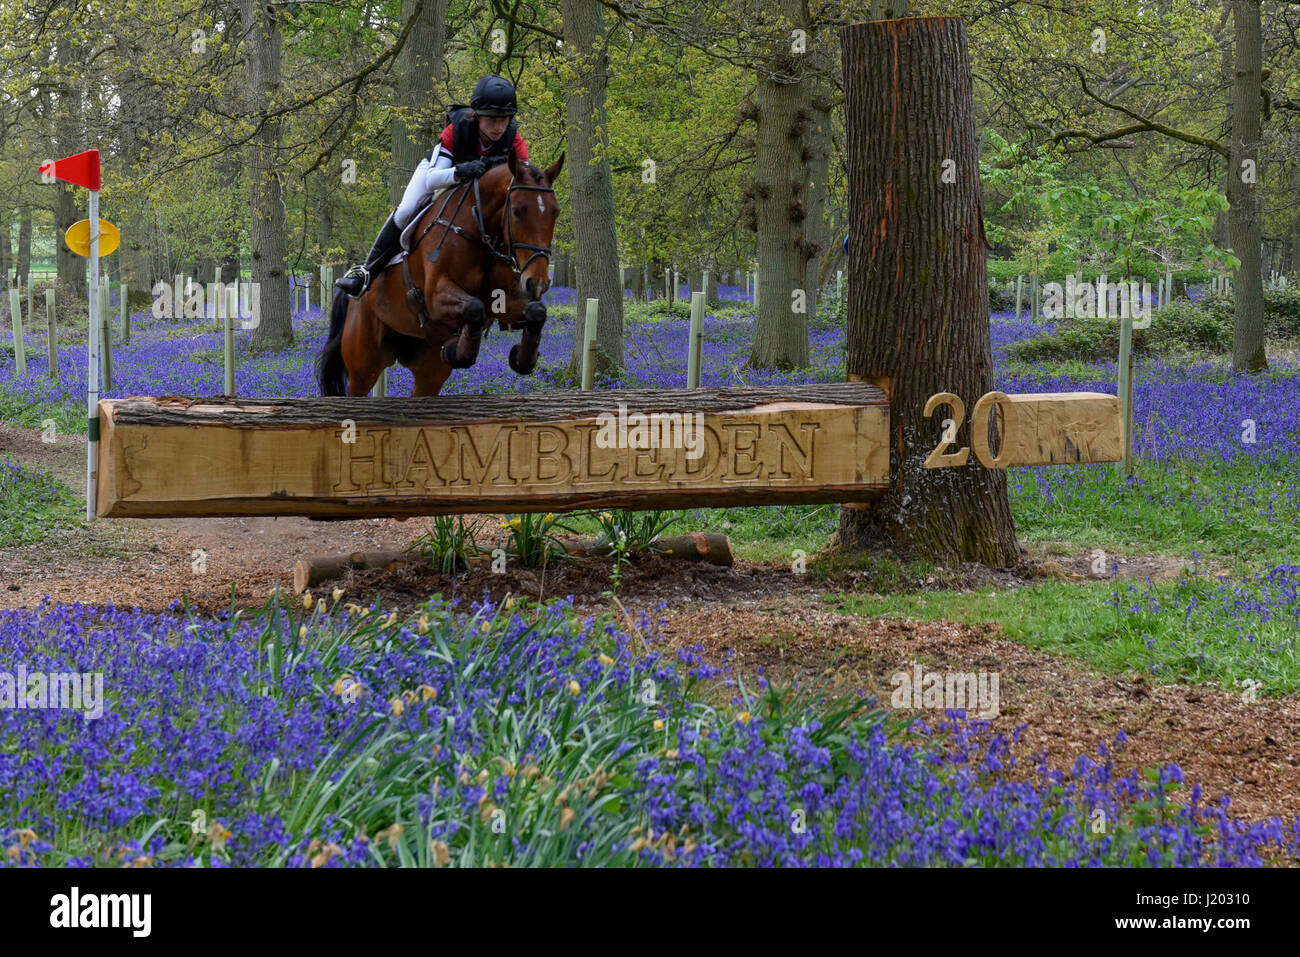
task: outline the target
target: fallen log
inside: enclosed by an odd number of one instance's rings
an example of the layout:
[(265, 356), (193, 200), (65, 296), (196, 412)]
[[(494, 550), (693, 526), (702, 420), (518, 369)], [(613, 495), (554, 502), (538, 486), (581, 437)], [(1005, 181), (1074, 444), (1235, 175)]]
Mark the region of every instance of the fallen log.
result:
[[(679, 536), (661, 537), (647, 551), (674, 559), (730, 567), (733, 563), (733, 554), (729, 538), (726, 534), (698, 532)], [(613, 554), (613, 548), (605, 539), (574, 542), (566, 546), (570, 554), (597, 557), (603, 557)]]

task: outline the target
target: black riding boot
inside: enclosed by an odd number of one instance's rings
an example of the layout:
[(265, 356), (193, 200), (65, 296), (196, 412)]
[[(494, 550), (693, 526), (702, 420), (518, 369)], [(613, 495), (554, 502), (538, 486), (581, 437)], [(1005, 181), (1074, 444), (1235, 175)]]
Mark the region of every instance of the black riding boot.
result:
[(362, 265), (354, 267), (346, 274), (335, 282), (335, 286), (354, 299), (360, 298), (383, 268), (384, 264), (399, 251), (402, 230), (395, 222), (391, 213), (374, 243), (366, 262)]

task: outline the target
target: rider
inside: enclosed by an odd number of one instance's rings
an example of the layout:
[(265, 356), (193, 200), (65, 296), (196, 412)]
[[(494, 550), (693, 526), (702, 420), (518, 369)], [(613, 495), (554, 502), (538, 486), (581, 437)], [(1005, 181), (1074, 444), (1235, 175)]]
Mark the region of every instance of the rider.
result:
[(386, 221), (365, 263), (354, 267), (334, 284), (354, 299), (362, 295), (390, 258), (399, 251), (401, 232), (432, 193), (445, 187), (470, 181), (486, 172), (489, 162), (513, 153), (520, 162), (528, 160), (528, 147), (512, 118), (517, 112), (516, 91), (508, 79), (495, 75), (480, 77), (475, 87), (469, 107), (454, 108), (435, 148), (420, 161), (397, 208)]

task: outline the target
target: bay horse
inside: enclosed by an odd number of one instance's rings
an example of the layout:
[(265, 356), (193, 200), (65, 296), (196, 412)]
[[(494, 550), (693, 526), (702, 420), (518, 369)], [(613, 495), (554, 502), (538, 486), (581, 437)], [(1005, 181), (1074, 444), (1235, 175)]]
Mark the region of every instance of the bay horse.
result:
[(470, 367), (476, 362), (484, 328), (495, 317), (503, 329), (522, 328), (521, 342), (511, 347), (508, 364), (520, 376), (533, 373), (547, 310), (540, 297), (549, 289), (549, 263), (554, 226), (560, 212), (553, 185), (563, 166), (565, 154), (545, 170), (516, 159), (512, 151), (507, 161), (491, 167), (480, 177), (447, 189), (410, 226), (410, 251), (404, 262), (385, 268), (357, 301), (338, 290), (333, 300), (327, 341), (318, 358), (318, 380), (323, 396), (366, 396), (386, 368), (396, 361), (412, 371), (415, 380), (412, 396), (437, 396), (453, 369)]

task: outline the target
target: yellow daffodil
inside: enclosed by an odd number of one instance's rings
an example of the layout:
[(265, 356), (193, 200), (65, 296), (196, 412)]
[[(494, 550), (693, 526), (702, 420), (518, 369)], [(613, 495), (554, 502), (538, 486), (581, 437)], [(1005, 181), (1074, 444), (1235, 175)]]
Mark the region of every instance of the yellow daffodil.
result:
[(401, 698), (395, 697), (390, 701), (391, 708), (395, 716), (399, 716), (403, 713), (404, 705)]
[(449, 847), (446, 843), (439, 841), (433, 841), (431, 844), (431, 849), (436, 867), (444, 867), (448, 865), (450, 860)]
[(299, 627), (299, 637), (304, 639), (307, 635), (308, 631), (307, 626), (304, 624)]
[(653, 727), (655, 731), (661, 731), (665, 728), (665, 723), (660, 719), (655, 719), (653, 723)]
[(739, 714), (737, 719), (742, 723), (748, 723), (752, 720), (752, 716), (749, 711), (744, 711)]
[(334, 602), (336, 603), (341, 600), (341, 599), (345, 593), (343, 589), (339, 588), (335, 588), (332, 593), (332, 597)]
[(484, 633), (488, 633), (491, 629), (490, 623), (485, 621), (481, 625), (480, 631)]
[(555, 517), (554, 513), (547, 513), (544, 519), (547, 524), (555, 522)]
[(512, 610), (514, 606), (515, 602), (513, 596), (507, 596), (503, 603), (503, 608), (508, 611)]
[(419, 622), (418, 632), (423, 635), (429, 632), (428, 615), (421, 615)]
[(581, 687), (576, 680), (570, 680), (567, 687), (568, 691), (575, 696), (580, 695)]
[(306, 609), (311, 609), (313, 602), (312, 594), (309, 591), (303, 594), (303, 607)]
[(522, 525), (522, 518), (517, 517), (510, 520), (510, 526), (516, 530), (521, 529)]
[(421, 685), (417, 690), (420, 692), (422, 700), (432, 700), (436, 699), (438, 693), (437, 690), (427, 685)]
[(611, 667), (614, 663), (614, 659), (603, 653), (598, 654), (598, 660), (603, 667)]

